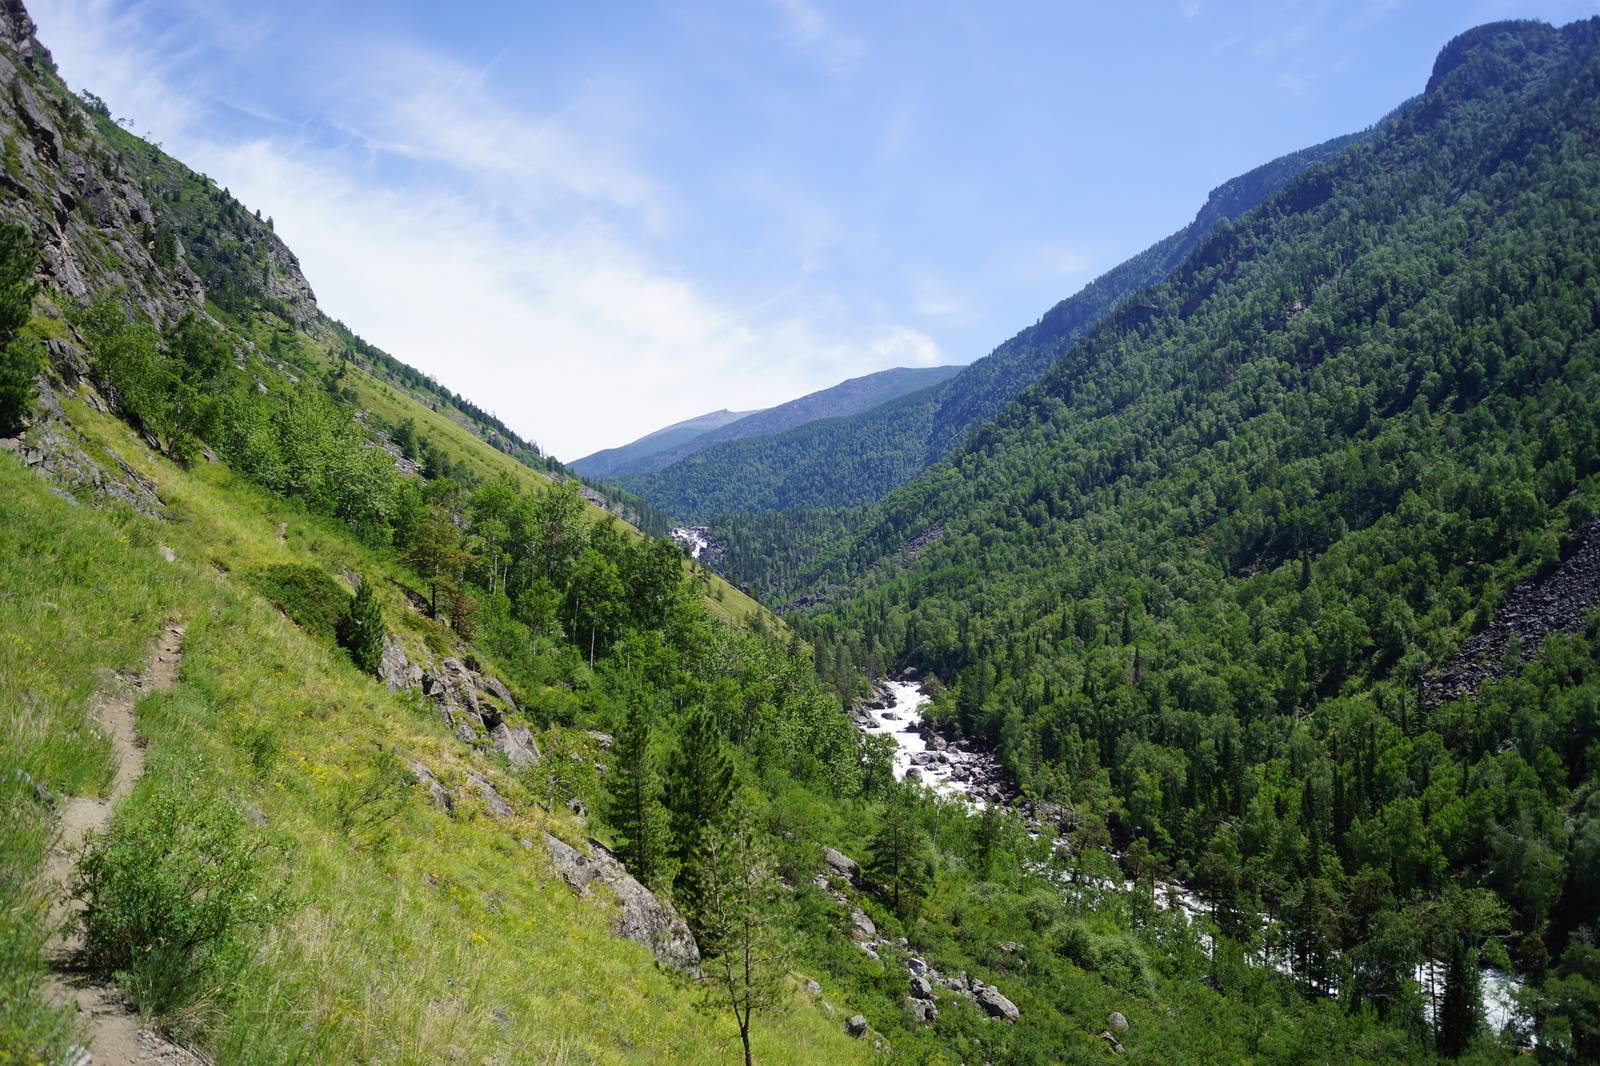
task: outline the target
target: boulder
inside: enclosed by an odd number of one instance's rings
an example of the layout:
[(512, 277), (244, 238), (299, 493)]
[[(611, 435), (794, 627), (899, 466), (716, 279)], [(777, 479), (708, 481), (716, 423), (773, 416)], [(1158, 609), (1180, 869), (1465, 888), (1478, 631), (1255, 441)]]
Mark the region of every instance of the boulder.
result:
[(823, 857), (826, 864), (840, 877), (854, 885), (859, 884), (861, 877), (861, 872), (858, 862), (830, 847), (824, 847), (823, 852)]
[(518, 769), (531, 765), (538, 765), (541, 756), (531, 731), (526, 727), (510, 728), (502, 721), (489, 730), (489, 736), (495, 750), (504, 754), (511, 765)]
[(845, 1031), (849, 1036), (860, 1039), (867, 1031), (867, 1022), (863, 1015), (857, 1014), (851, 1017), (845, 1024)]
[(503, 798), (489, 779), (472, 771), (465, 771), (467, 785), (477, 791), (483, 799), (489, 815), (493, 817), (509, 817), (515, 812), (509, 803)]
[(412, 760), (409, 765), (409, 769), (417, 783), (426, 787), (435, 806), (448, 814), (453, 813), (456, 799), (420, 761)]
[(502, 703), (509, 709), (515, 711), (518, 707), (510, 692), (509, 688), (499, 679), (492, 676), (482, 676), (482, 687)]
[(1021, 1016), (1018, 1008), (1006, 997), (993, 987), (986, 987), (975, 994), (975, 1000), (991, 1017), (1001, 1017), (1010, 1022), (1014, 1022)]
[(378, 676), (388, 687), (392, 693), (400, 693), (412, 687), (414, 683), (412, 675), (413, 667), (409, 662), (400, 643), (390, 636), (386, 635), (378, 669)]
[(807, 980), (805, 988), (808, 995), (814, 997), (820, 994), (821, 989), (819, 983), (814, 980)]
[(1124, 1049), (1120, 1043), (1113, 1034), (1108, 1031), (1101, 1031), (1100, 1038), (1106, 1042), (1109, 1050), (1113, 1053), (1122, 1053)]
[(1122, 1032), (1127, 1032), (1129, 1025), (1124, 1015), (1119, 1012), (1113, 1011), (1108, 1016), (1107, 1020), (1111, 1029)]
[(933, 996), (932, 985), (926, 977), (919, 975), (914, 975), (909, 980), (910, 995), (915, 999), (922, 1000), (931, 1000)]
[(909, 768), (905, 771), (904, 778), (906, 781), (920, 782), (922, 778), (922, 772), (914, 766)]
[(876, 926), (865, 913), (858, 909), (853, 911), (850, 917), (856, 931), (862, 938), (872, 938), (876, 936)]
[(546, 845), (557, 874), (580, 896), (589, 897), (602, 885), (621, 905), (610, 927), (613, 934), (642, 944), (662, 963), (698, 977), (700, 956), (692, 932), (671, 904), (657, 897), (628, 873), (624, 864), (598, 841), (588, 839), (589, 856), (546, 833)]

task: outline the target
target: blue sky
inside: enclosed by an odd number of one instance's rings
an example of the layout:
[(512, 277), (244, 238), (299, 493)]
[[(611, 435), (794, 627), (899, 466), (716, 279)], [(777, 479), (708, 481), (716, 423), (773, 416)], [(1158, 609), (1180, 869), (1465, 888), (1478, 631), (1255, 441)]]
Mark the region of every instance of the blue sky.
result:
[(708, 410), (760, 408), (887, 366), (971, 362), (1100, 273), (1186, 223), (1214, 186), (1278, 155), (1368, 126), (1424, 85), (1436, 53), (1454, 33), (1496, 18), (1538, 18), (1558, 24), (1600, 13), (1598, 0), (1129, 0), (1124, 3), (792, 0), (481, 3), (397, 0), (29, 0), (30, 10), (69, 83), (104, 96), (117, 116), (276, 221), (329, 314), (502, 417), (557, 456), (570, 459)]

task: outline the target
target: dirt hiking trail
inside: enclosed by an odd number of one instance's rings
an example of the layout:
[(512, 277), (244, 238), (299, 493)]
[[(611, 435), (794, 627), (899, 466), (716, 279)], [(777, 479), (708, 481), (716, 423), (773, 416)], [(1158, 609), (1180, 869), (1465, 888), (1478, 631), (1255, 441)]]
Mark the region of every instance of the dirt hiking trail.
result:
[[(127, 796), (145, 768), (145, 755), (136, 738), (133, 706), (141, 694), (169, 689), (177, 679), (182, 650), (183, 626), (170, 623), (164, 626), (146, 669), (133, 684), (97, 697), (95, 715), (101, 730), (111, 738), (117, 768), (108, 798), (72, 797), (58, 814), (58, 837), (45, 869), (46, 886), (52, 900), (51, 925), (59, 929), (83, 903), (68, 898), (70, 880), (79, 850), (90, 831), (102, 831), (109, 819), (113, 804)], [(139, 1018), (117, 989), (80, 965), (81, 935), (69, 928), (60, 933), (53, 949), (58, 977), (57, 994), (78, 1004), (86, 1048), (69, 1066), (148, 1066), (165, 1063), (194, 1066), (206, 1060), (165, 1040), (159, 1034), (139, 1026)]]

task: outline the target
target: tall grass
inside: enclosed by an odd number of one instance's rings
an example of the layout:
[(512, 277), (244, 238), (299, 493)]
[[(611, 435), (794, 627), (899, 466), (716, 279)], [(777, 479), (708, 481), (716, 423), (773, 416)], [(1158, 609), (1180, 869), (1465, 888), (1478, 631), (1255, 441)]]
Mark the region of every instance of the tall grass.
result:
[[(389, 563), (328, 524), (296, 514), (213, 465), (182, 471), (149, 455), (115, 422), (75, 410), (80, 429), (126, 458), (156, 484), (172, 521), (117, 518), (62, 501), (8, 461), (0, 461), (0, 620), (8, 649), (0, 649), (4, 756), (58, 794), (101, 791), (110, 777), (109, 747), (88, 725), (89, 696), (117, 670), (133, 669), (164, 618), (181, 617), (187, 624), (180, 682), (171, 691), (143, 698), (136, 709), (149, 760), (132, 803), (198, 779), (292, 849), (277, 888), (296, 901), (209, 1009), (171, 1017), (224, 1063), (585, 1063), (731, 1062), (741, 1057), (736, 1029), (698, 987), (607, 930), (611, 916), (603, 902), (576, 898), (549, 868), (542, 844), (545, 829), (575, 840), (582, 832), (563, 817), (543, 814), (503, 765), (448, 736), (436, 717), (363, 675), (333, 645), (302, 630), (228, 572), (283, 563), (381, 574)], [(377, 773), (394, 758), (422, 760), (449, 787), (460, 786), (468, 769), (490, 776), (520, 812), (510, 819), (491, 819), (469, 788), (450, 817), (413, 786), (383, 818), (382, 834), (350, 813), (350, 782)], [(791, 1007), (764, 1020), (754, 1037), (758, 1062), (866, 1062), (873, 1049), (845, 1037), (839, 1023), (797, 996)], [(0, 831), (0, 856), (15, 852), (19, 900), (43, 857), (45, 837), (36, 818), (32, 837), (8, 821)], [(36, 952), (16, 964), (0, 959), (18, 988), (43, 976)], [(47, 1019), (29, 1024), (46, 1062), (61, 1039)], [(179, 561), (167, 564), (157, 549), (173, 547)], [(385, 610), (406, 610), (388, 589)], [(287, 544), (275, 533), (288, 520)], [(36, 911), (26, 930), (41, 931)]]

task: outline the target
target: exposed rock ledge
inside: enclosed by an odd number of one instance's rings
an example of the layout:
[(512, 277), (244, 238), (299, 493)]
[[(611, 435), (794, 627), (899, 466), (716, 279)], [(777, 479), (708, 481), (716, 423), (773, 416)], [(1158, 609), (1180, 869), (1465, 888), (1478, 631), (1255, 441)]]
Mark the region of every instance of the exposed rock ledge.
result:
[(604, 846), (591, 838), (586, 841), (592, 855), (588, 856), (546, 832), (546, 845), (556, 871), (579, 896), (589, 896), (595, 883), (608, 886), (621, 905), (610, 929), (615, 935), (636, 941), (647, 947), (659, 961), (696, 977), (700, 975), (698, 946), (686, 923), (669, 902), (659, 898), (629, 874), (624, 864)]

